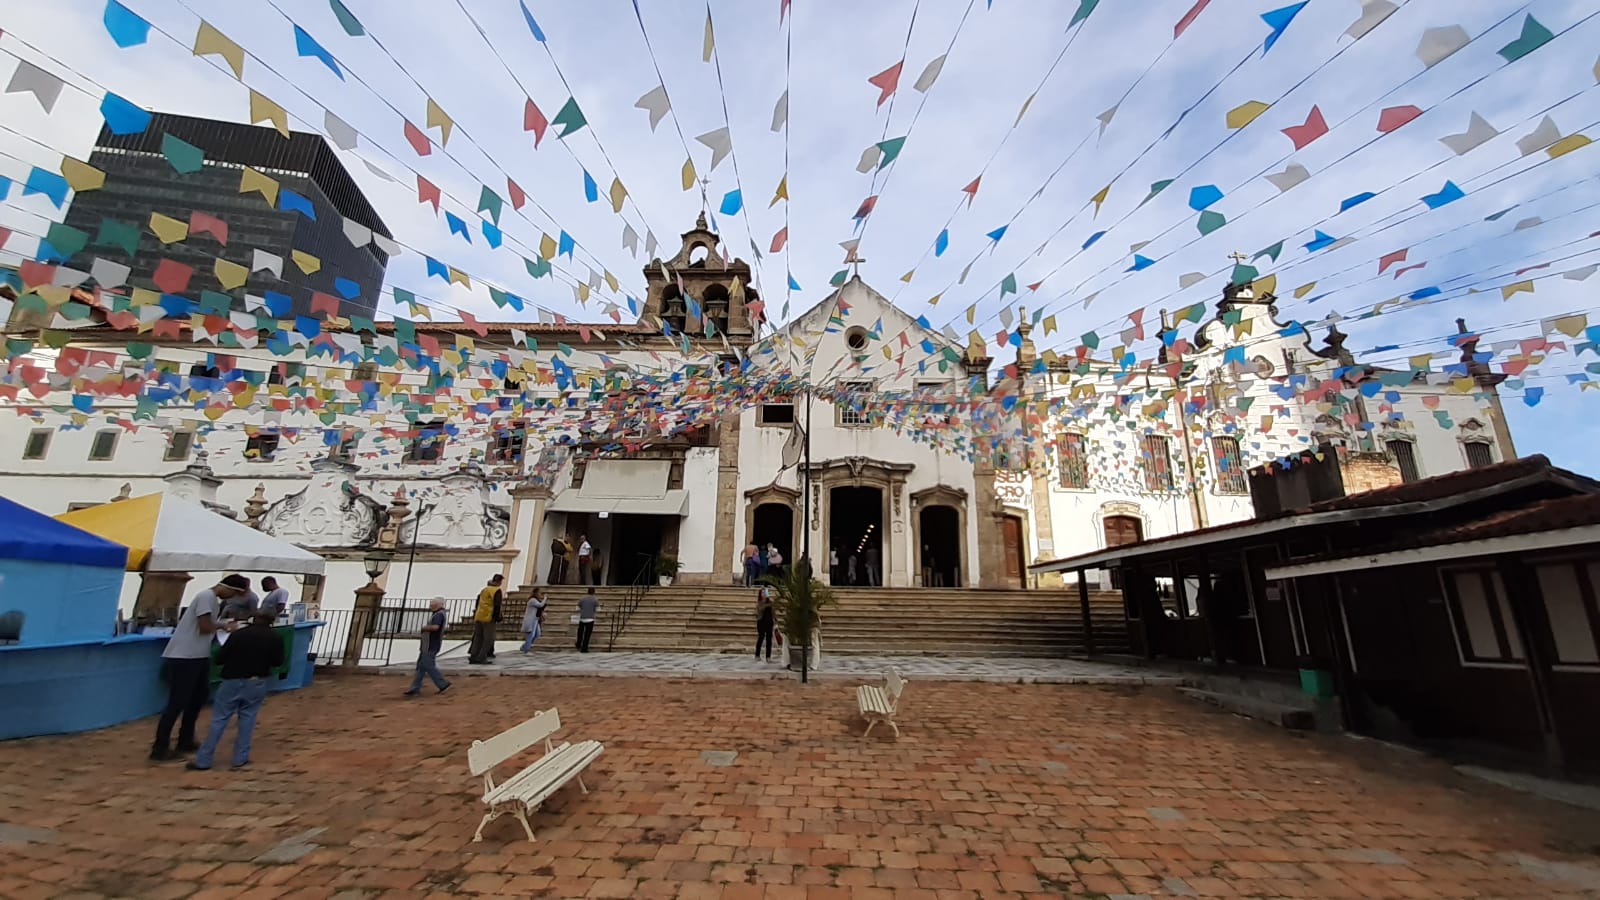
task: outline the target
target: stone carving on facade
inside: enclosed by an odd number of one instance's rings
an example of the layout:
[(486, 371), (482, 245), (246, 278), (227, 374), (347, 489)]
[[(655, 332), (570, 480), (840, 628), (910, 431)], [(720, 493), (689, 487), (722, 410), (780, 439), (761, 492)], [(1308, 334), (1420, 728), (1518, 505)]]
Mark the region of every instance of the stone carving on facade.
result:
[(311, 481), (305, 488), (270, 505), (260, 519), (262, 531), (307, 548), (365, 547), (373, 545), (383, 518), (384, 504), (362, 493), (352, 477), (355, 467), (325, 458), (313, 461)]
[(165, 495), (185, 502), (200, 505), (210, 511), (230, 519), (236, 519), (237, 515), (232, 508), (216, 500), (217, 491), (222, 483), (208, 464), (206, 451), (197, 451), (193, 460), (183, 470), (163, 477), (166, 486), (164, 490)]
[(401, 525), (399, 544), (452, 549), (501, 549), (509, 541), (510, 509), (490, 501), (490, 485), (480, 470), (468, 466), (439, 480), (437, 487), (424, 490), (418, 498), (419, 508), (415, 517)]

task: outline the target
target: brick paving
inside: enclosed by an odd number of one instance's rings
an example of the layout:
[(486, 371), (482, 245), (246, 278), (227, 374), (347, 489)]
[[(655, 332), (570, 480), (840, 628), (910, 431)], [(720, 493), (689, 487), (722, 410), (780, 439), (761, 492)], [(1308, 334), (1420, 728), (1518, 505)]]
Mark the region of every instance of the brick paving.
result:
[[(1062, 896), (1435, 897), (1541, 898), (1600, 896), (1600, 823), (1594, 815), (1466, 780), (1438, 761), (1344, 737), (1294, 735), (1183, 700), (1167, 687), (910, 682), (899, 741), (878, 731), (863, 743), (849, 686), (753, 680), (458, 678), (450, 694), (403, 700), (397, 679), (345, 674), (267, 701), (250, 769), (199, 773), (143, 761), (152, 723), (143, 721), (91, 734), (0, 743), (0, 897), (391, 898), (461, 895), (648, 898), (969, 898)], [(529, 845), (514, 819), (500, 818), (473, 844), (480, 808), (465, 763), (465, 747), (549, 705), (559, 705), (568, 737), (597, 738), (607, 746), (586, 777), (592, 793), (565, 790), (531, 820), (540, 840)]]

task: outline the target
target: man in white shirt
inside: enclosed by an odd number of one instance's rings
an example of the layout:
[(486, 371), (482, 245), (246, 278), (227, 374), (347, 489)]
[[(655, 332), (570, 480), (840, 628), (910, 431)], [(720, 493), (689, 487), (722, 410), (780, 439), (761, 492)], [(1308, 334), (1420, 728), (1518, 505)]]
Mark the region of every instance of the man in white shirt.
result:
[(267, 576), (262, 579), (262, 586), (267, 592), (261, 601), (259, 612), (270, 613), (275, 616), (282, 616), (285, 612), (289, 602), (289, 592), (278, 584), (274, 576)]
[[(174, 760), (199, 749), (195, 739), (195, 724), (209, 694), (210, 654), (214, 634), (222, 628), (219, 604), (250, 593), (250, 579), (238, 574), (229, 574), (213, 587), (198, 592), (182, 615), (163, 653), (169, 687), (168, 702), (160, 717), (150, 756), (151, 761)], [(169, 746), (172, 726), (180, 720), (178, 742), (175, 750)]]
[(592, 561), (592, 547), (586, 535), (580, 535), (580, 543), (578, 551), (579, 584), (594, 584), (593, 574), (591, 569)]

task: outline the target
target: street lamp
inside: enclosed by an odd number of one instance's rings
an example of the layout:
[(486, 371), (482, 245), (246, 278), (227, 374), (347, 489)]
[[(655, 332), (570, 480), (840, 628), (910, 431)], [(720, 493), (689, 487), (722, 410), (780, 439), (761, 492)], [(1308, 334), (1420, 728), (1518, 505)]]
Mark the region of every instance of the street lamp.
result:
[(364, 569), (371, 582), (375, 582), (387, 569), (393, 557), (393, 552), (385, 548), (374, 548), (367, 553), (363, 559)]

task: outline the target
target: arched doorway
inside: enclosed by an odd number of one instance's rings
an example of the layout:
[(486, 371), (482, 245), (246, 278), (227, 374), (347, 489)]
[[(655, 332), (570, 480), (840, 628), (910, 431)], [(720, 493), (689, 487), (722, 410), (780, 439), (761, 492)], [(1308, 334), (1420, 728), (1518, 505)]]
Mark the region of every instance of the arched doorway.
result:
[(869, 586), (881, 585), (884, 579), (885, 559), (883, 539), (883, 492), (878, 487), (834, 487), (829, 493), (829, 532), (832, 551), (836, 551), (839, 564), (836, 570), (830, 570), (831, 583), (838, 585)]
[(753, 514), (752, 543), (764, 548), (769, 542), (776, 547), (787, 565), (795, 560), (793, 541), (794, 519), (793, 509), (788, 504), (768, 502), (756, 506)]
[(955, 587), (960, 585), (960, 524), (958, 511), (951, 506), (936, 505), (924, 507), (918, 516), (922, 583), (924, 587)]

